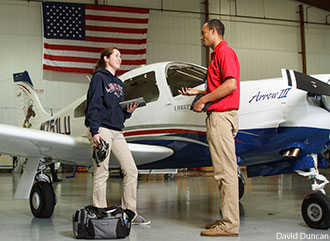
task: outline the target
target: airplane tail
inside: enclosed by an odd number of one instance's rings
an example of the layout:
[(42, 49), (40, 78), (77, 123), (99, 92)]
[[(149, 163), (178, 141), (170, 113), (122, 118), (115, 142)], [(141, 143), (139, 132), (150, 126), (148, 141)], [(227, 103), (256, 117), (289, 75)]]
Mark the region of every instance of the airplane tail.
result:
[(21, 127), (28, 128), (39, 129), (42, 122), (51, 117), (51, 115), (44, 110), (38, 97), (35, 91), (31, 80), (27, 71), (24, 72), (13, 74), (13, 78), (16, 85), (16, 100), (17, 116), (18, 126), (23, 126)]

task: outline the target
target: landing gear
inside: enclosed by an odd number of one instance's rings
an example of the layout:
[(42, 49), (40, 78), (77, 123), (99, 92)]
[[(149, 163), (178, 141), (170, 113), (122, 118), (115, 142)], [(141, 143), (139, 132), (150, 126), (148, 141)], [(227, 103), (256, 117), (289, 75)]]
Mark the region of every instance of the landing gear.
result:
[(301, 210), (303, 218), (307, 225), (312, 228), (319, 229), (328, 229), (330, 226), (330, 198), (324, 194), (320, 192), (316, 192), (308, 195), (307, 195), (302, 204)]
[(239, 195), (239, 200), (243, 197), (245, 189), (244, 185), (246, 184), (243, 173), (240, 167), (238, 165), (238, 179)]
[[(304, 176), (313, 181), (312, 190), (317, 192), (310, 194), (306, 196), (302, 204), (301, 210), (303, 218), (305, 222), (309, 227), (317, 229), (329, 229), (330, 225), (330, 197), (326, 195), (324, 188), (329, 182), (326, 177), (320, 174), (317, 168), (317, 154), (312, 154), (314, 162), (314, 168), (309, 169), (309, 172), (299, 171), (295, 171), (300, 175)], [(319, 185), (318, 181), (322, 182)]]
[(35, 217), (40, 218), (48, 218), (52, 216), (56, 202), (55, 195), (52, 185), (52, 184), (43, 181), (39, 181), (34, 184), (31, 191), (30, 196), (30, 207), (31, 211)]
[(37, 173), (35, 177), (36, 182), (33, 185), (31, 190), (29, 199), (30, 203), (30, 207), (31, 211), (35, 217), (40, 218), (48, 218), (52, 216), (56, 203), (56, 196), (52, 184), (50, 177), (43, 172), (46, 168), (45, 163), (41, 159), (38, 169)]
[(245, 184), (244, 184), (242, 179), (240, 177), (238, 178), (239, 186), (239, 200), (243, 197), (245, 189), (245, 185), (244, 187)]

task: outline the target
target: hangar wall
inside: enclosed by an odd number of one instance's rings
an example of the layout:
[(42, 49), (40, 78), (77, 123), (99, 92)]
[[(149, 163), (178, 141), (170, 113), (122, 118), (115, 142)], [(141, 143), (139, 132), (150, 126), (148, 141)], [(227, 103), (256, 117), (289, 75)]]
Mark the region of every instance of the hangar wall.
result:
[[(302, 71), (301, 49), (298, 7), (300, 3), (292, 0), (209, 0), (209, 8), (210, 18), (221, 18), (226, 26), (225, 38), (237, 52), (241, 65), (241, 80), (249, 80), (280, 76), (280, 68), (284, 67)], [(85, 94), (88, 87), (88, 81), (85, 74), (70, 74), (42, 70), (42, 30), (41, 3), (34, 1), (12, 0), (0, 0), (0, 92), (0, 123), (16, 125), (16, 111), (15, 92), (12, 80), (12, 73), (28, 70), (35, 86), (39, 91), (39, 96), (47, 112), (56, 112), (75, 99)], [(98, 0), (99, 4), (150, 8), (147, 47), (147, 63), (171, 60), (187, 61), (199, 64), (206, 65), (205, 48), (201, 47), (200, 36), (200, 28), (204, 21), (204, 4), (199, 0), (107, 0)], [(326, 24), (329, 12), (304, 5), (306, 22), (305, 27), (307, 59), (307, 73), (330, 73), (330, 24)], [(56, 0), (63, 2), (95, 3), (93, 0)]]
[[(211, 1), (210, 12), (224, 15), (221, 18), (227, 28), (226, 39), (236, 51), (241, 64), (241, 72), (242, 80), (248, 80), (275, 77), (280, 76), (280, 68), (290, 68), (298, 71), (302, 71), (301, 41), (299, 18), (299, 2), (284, 0), (258, 0), (250, 1), (240, 0), (232, 1), (222, 0), (220, 1)], [(328, 12), (315, 8), (309, 8), (305, 5), (305, 21), (311, 22), (305, 25), (307, 69), (307, 74), (326, 73), (330, 73), (330, 22), (326, 24)], [(216, 15), (211, 15), (210, 18), (218, 16)]]

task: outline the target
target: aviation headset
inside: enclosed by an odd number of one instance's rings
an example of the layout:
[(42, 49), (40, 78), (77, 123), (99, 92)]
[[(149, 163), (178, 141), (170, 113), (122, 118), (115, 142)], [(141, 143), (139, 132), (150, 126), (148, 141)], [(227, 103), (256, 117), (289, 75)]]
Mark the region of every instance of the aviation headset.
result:
[(99, 163), (104, 161), (106, 157), (109, 153), (109, 144), (104, 141), (105, 140), (100, 139), (100, 143), (96, 148), (94, 145), (93, 150), (93, 159), (96, 161), (97, 167), (100, 167)]

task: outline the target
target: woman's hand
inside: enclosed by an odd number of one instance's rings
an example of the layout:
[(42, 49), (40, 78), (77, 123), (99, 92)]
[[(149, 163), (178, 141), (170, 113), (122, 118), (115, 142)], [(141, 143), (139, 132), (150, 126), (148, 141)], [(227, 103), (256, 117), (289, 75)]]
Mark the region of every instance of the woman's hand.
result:
[(96, 148), (99, 144), (100, 146), (100, 139), (104, 140), (104, 139), (100, 134), (96, 134), (92, 137), (93, 141), (93, 144)]
[(129, 113), (133, 113), (135, 111), (139, 104), (136, 102), (132, 103), (127, 104), (127, 112)]
[(192, 88), (182, 87), (180, 91), (180, 89), (178, 89), (178, 92), (183, 95), (189, 96), (194, 95), (196, 95), (202, 92), (198, 90), (194, 88)]

